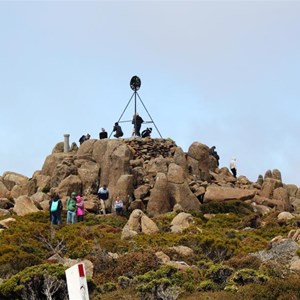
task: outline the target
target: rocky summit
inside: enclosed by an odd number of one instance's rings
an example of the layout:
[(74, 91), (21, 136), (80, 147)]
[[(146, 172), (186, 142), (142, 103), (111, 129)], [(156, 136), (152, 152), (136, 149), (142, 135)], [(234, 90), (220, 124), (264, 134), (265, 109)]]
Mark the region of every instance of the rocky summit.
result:
[[(79, 262), (84, 262), (89, 281), (90, 299), (140, 299), (144, 300), (211, 299), (300, 299), (300, 246), (300, 190), (296, 185), (283, 183), (280, 170), (266, 170), (264, 176), (258, 175), (257, 182), (251, 182), (246, 176), (240, 175), (236, 178), (227, 167), (219, 166), (217, 159), (208, 146), (199, 142), (192, 143), (186, 153), (171, 139), (135, 138), (125, 139), (89, 139), (78, 146), (74, 143), (70, 149), (62, 142), (57, 143), (45, 160), (41, 170), (35, 171), (31, 178), (12, 172), (5, 172), (0, 179), (0, 299), (68, 299), (66, 279), (64, 273), (67, 268)], [(66, 199), (74, 192), (83, 196), (85, 212), (84, 221), (66, 225)], [(49, 202), (55, 193), (59, 195), (63, 205), (63, 219), (61, 225), (51, 225), (49, 219)], [(107, 184), (110, 198), (106, 202), (107, 215), (101, 215), (99, 209), (98, 188)], [(116, 214), (113, 203), (118, 195), (124, 201), (123, 215)]]
[(96, 195), (100, 185), (106, 184), (110, 191), (110, 204), (117, 194), (123, 199), (127, 210), (140, 209), (152, 216), (172, 211), (175, 207), (179, 207), (183, 210), (198, 210), (202, 203), (217, 201), (240, 200), (251, 204), (256, 211), (265, 212), (275, 209), (279, 211), (300, 212), (300, 191), (296, 185), (283, 184), (279, 170), (267, 170), (264, 177), (259, 176), (257, 182), (251, 182), (244, 176), (234, 178), (227, 167), (218, 168), (216, 158), (210, 154), (209, 147), (198, 142), (194, 142), (186, 153), (170, 139), (133, 138), (135, 139), (101, 140), (88, 140), (79, 147), (75, 147), (69, 152), (65, 153), (63, 142), (57, 144), (50, 155), (46, 158), (41, 170), (35, 172), (31, 178), (12, 172), (5, 172), (0, 179), (0, 215), (11, 215), (11, 210), (18, 215), (22, 215), (40, 210), (48, 210), (50, 195), (57, 191), (64, 201), (73, 191), (84, 196), (88, 211), (95, 212), (97, 200)]

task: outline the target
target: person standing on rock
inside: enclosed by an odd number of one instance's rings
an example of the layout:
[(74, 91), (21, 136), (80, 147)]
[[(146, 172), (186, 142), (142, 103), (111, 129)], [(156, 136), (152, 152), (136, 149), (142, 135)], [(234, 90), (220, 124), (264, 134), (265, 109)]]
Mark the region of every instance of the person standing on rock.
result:
[(230, 162), (230, 169), (234, 177), (236, 178), (237, 173), (236, 164), (236, 158), (232, 158)]
[(141, 125), (144, 121), (143, 120), (139, 115), (137, 112), (133, 117), (132, 124), (134, 124), (135, 134), (135, 136), (139, 136), (141, 135), (140, 133)]
[(100, 206), (103, 214), (104, 216), (106, 213), (106, 206), (105, 202), (108, 200), (109, 196), (109, 191), (106, 184), (104, 184), (103, 187), (100, 187), (97, 194), (98, 197), (100, 202)]
[(84, 202), (83, 198), (79, 195), (77, 195), (76, 198), (76, 207), (77, 207), (76, 211), (77, 221), (79, 222), (83, 221), (84, 217)]
[(61, 200), (58, 194), (56, 193), (55, 193), (49, 203), (50, 217), (51, 224), (55, 224), (57, 225), (61, 224), (61, 214), (63, 207)]
[(216, 160), (217, 161), (217, 165), (219, 168), (219, 160), (220, 158), (218, 154), (217, 153), (216, 148), (217, 147), (213, 146), (209, 149), (209, 154), (213, 156)]
[(101, 130), (99, 134), (99, 139), (105, 139), (109, 136), (108, 135), (104, 128), (101, 128)]
[(73, 224), (75, 223), (76, 209), (76, 198), (75, 200), (76, 193), (74, 192), (72, 192), (70, 197), (67, 200), (67, 224)]

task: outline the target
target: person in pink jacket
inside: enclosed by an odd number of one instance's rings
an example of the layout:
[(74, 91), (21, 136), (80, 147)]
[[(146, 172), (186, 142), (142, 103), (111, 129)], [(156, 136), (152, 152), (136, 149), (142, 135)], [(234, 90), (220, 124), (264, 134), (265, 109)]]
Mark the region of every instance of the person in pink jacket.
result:
[(83, 198), (79, 195), (77, 195), (76, 198), (76, 204), (77, 208), (76, 213), (78, 223), (79, 222), (83, 221), (84, 215), (84, 203)]

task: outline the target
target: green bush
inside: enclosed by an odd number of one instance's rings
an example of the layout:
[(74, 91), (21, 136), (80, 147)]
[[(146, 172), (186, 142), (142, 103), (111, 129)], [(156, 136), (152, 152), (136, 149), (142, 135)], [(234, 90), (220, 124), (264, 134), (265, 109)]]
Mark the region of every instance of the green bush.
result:
[(233, 257), (229, 259), (226, 263), (227, 264), (231, 267), (235, 269), (241, 269), (248, 268), (258, 270), (261, 264), (262, 263), (260, 259), (255, 256), (251, 255), (246, 255), (240, 254), (238, 255)]
[(55, 264), (44, 264), (26, 268), (17, 274), (12, 276), (8, 279), (4, 280), (0, 285), (0, 298), (4, 300), (5, 299), (37, 299), (42, 300), (46, 299), (46, 291), (52, 286), (56, 287), (47, 291), (52, 295), (53, 299), (63, 300), (66, 295), (66, 286), (64, 269), (61, 265)]
[(105, 283), (100, 287), (102, 292), (103, 293), (115, 291), (117, 288), (115, 283), (111, 282), (106, 282), (108, 283)]
[(234, 271), (233, 269), (225, 265), (217, 264), (219, 265), (213, 265), (208, 269), (206, 273), (206, 277), (210, 279), (215, 283), (219, 285), (224, 286), (226, 282), (229, 277)]
[(294, 275), (281, 279), (277, 278), (271, 279), (263, 284), (251, 284), (244, 286), (240, 288), (238, 294), (240, 297), (240, 299), (266, 300), (275, 300), (273, 299), (282, 300), (293, 300), (300, 299), (300, 279), (299, 275)]
[(275, 261), (271, 261), (271, 260), (262, 263), (259, 269), (259, 271), (266, 275), (270, 277), (277, 278), (284, 278), (290, 272), (288, 268), (288, 266), (284, 266), (281, 264)]
[(238, 246), (238, 241), (234, 239), (230, 239), (222, 238), (212, 234), (211, 232), (203, 232), (203, 234), (186, 235), (182, 236), (178, 243), (178, 244), (186, 246), (192, 248), (195, 252), (197, 254), (205, 255), (207, 258), (216, 262), (221, 262), (232, 257), (235, 253)]
[(217, 291), (219, 288), (217, 284), (211, 280), (204, 280), (206, 281), (202, 281), (197, 287), (197, 290), (200, 291)]
[(251, 283), (263, 283), (267, 281), (268, 281), (269, 278), (265, 275), (255, 270), (251, 269), (242, 269), (233, 274), (233, 275), (231, 279), (234, 283), (241, 286), (241, 285), (245, 285)]
[(227, 228), (232, 228), (239, 227), (241, 219), (240, 217), (235, 214), (231, 213), (227, 213), (225, 214), (218, 214), (212, 218), (207, 221), (206, 224), (203, 225), (203, 228), (216, 230), (217, 234), (218, 233), (224, 232), (222, 231)]
[(133, 252), (125, 254), (119, 257), (114, 268), (115, 269), (108, 269), (105, 273), (108, 278), (115, 279), (122, 275), (131, 278), (138, 275), (144, 274), (152, 270), (157, 270), (159, 267), (159, 261), (154, 252), (150, 251), (145, 252)]
[(125, 276), (119, 276), (118, 279), (118, 284), (122, 289), (126, 289), (127, 288), (131, 285), (131, 281), (132, 281), (129, 277)]
[(252, 207), (248, 204), (242, 201), (235, 200), (231, 200), (229, 201), (220, 202), (218, 201), (212, 201), (208, 203), (204, 203), (200, 208), (203, 214), (221, 214), (232, 213), (237, 214), (242, 216), (244, 215), (251, 214), (253, 211)]

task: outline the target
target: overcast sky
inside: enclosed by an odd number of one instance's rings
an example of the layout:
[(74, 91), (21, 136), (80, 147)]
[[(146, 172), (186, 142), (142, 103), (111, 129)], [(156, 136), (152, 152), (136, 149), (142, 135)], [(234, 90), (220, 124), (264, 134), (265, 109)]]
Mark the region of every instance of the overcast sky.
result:
[[(41, 169), (46, 156), (50, 154), (55, 144), (63, 140), (64, 133), (70, 133), (70, 142), (77, 142), (82, 134), (90, 133), (96, 139), (102, 126), (110, 133), (113, 125), (119, 118), (133, 94), (129, 86), (130, 78), (136, 74), (142, 79), (142, 85), (138, 93), (163, 137), (173, 139), (185, 152), (195, 140), (211, 147), (215, 145), (220, 156), (220, 166), (228, 166), (232, 156), (237, 158), (238, 175), (244, 175), (252, 181), (269, 169), (280, 169), (284, 183), (300, 184), (299, 132), (300, 124), (300, 2), (294, 1), (73, 1), (0, 1), (0, 84), (1, 118), (0, 176), (6, 171), (13, 171), (31, 177), (34, 171)], [(134, 110), (133, 99), (121, 120), (131, 120)], [(137, 97), (137, 110), (146, 121), (151, 120)], [(121, 123), (126, 136), (130, 136), (132, 128), (131, 123)], [(158, 132), (154, 130), (152, 137), (159, 137)]]

